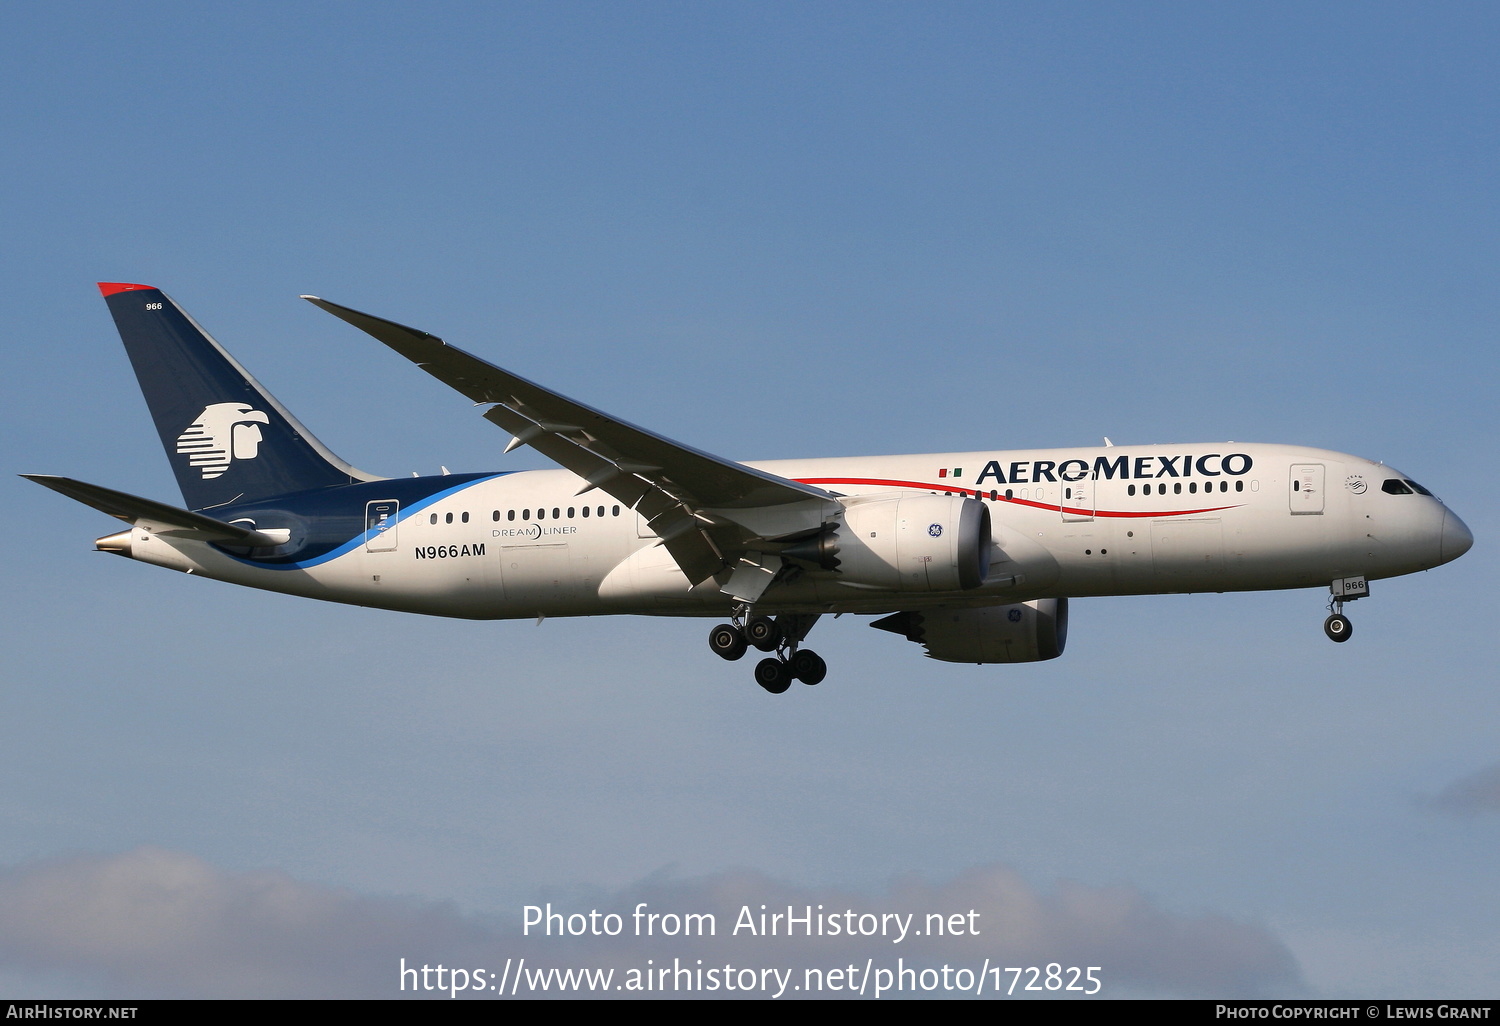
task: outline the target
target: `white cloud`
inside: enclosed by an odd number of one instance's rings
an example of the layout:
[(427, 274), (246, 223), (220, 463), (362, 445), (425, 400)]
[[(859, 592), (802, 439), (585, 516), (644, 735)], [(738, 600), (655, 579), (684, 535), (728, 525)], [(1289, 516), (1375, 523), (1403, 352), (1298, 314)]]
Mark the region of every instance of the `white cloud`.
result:
[[(277, 871), (228, 873), (188, 854), (144, 847), (124, 854), (77, 857), (24, 865), (0, 873), (0, 972), (89, 981), (95, 991), (122, 997), (397, 997), (400, 966), (443, 965), (500, 973), (507, 959), (525, 957), (533, 968), (612, 967), (618, 972), (668, 964), (796, 968), (828, 968), (873, 960), (875, 966), (980, 968), (987, 957), (995, 965), (1099, 965), (1106, 992), (1239, 996), (1302, 990), (1297, 965), (1285, 946), (1265, 929), (1219, 916), (1184, 917), (1161, 909), (1134, 889), (1061, 884), (1050, 893), (1038, 892), (1005, 866), (977, 867), (940, 886), (912, 878), (897, 881), (885, 894), (865, 895), (794, 886), (746, 870), (688, 879), (654, 877), (622, 891), (554, 905), (559, 912), (617, 912), (625, 925), (621, 937), (521, 935), (522, 909), (505, 921), (462, 914), (451, 904), (372, 897), (297, 881)], [(823, 905), (822, 913), (914, 913), (908, 937), (753, 936), (732, 931), (742, 906), (758, 914), (764, 904), (768, 913)], [(714, 937), (635, 937), (630, 912), (643, 901), (649, 911), (714, 913)], [(959, 914), (978, 936), (921, 936), (927, 913)]]

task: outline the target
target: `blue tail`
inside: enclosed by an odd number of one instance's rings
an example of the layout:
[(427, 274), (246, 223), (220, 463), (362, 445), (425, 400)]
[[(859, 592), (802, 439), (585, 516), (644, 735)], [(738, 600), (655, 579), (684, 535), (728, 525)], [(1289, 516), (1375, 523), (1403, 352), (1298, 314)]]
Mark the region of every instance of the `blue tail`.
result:
[(221, 346), (157, 288), (138, 284), (100, 283), (188, 507), (198, 510), (298, 491), (376, 479), (334, 456), (244, 370)]

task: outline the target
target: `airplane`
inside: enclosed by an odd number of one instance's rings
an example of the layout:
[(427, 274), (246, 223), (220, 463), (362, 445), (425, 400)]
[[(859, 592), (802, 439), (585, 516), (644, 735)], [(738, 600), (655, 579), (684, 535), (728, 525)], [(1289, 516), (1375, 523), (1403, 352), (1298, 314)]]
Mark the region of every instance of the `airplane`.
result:
[(1080, 448), (736, 462), (678, 443), (551, 391), (420, 331), (312, 296), (302, 298), (372, 336), (469, 399), (511, 437), (506, 452), (528, 444), (562, 469), (385, 479), (357, 470), (329, 451), (161, 289), (139, 284), (100, 283), (184, 497), (183, 508), (59, 476), (22, 475), (131, 525), (96, 541), (96, 549), (190, 574), (293, 595), (408, 612), (477, 619), (633, 614), (727, 618), (709, 632), (710, 650), (729, 661), (759, 650), (754, 680), (771, 694), (823, 681), (827, 663), (802, 643), (823, 614), (879, 614), (871, 625), (922, 645), (929, 658), (958, 663), (1014, 663), (1054, 659), (1065, 651), (1071, 597), (1328, 588), (1326, 635), (1344, 643), (1353, 632), (1343, 604), (1369, 595), (1369, 581), (1427, 570), (1458, 558), (1474, 543), (1468, 527), (1425, 488), (1392, 467), (1335, 451), (1278, 444), (1214, 443)]

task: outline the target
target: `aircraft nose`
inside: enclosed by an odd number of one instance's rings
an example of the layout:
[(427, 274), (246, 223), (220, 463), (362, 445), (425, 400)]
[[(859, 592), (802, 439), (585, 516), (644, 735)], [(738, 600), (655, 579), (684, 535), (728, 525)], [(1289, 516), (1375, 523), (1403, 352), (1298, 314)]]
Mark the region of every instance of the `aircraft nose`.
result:
[(1473, 535), (1464, 522), (1450, 511), (1445, 511), (1440, 543), (1440, 560), (1444, 563), (1454, 560), (1468, 551), (1473, 545)]

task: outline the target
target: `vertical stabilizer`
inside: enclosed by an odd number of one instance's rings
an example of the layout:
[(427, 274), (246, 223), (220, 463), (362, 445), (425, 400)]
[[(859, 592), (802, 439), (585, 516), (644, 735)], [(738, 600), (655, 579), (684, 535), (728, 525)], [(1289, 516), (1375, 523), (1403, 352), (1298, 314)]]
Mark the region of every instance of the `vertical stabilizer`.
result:
[(210, 336), (158, 288), (138, 284), (100, 283), (186, 502), (194, 510), (283, 493), (377, 479), (346, 464), (326, 449)]

